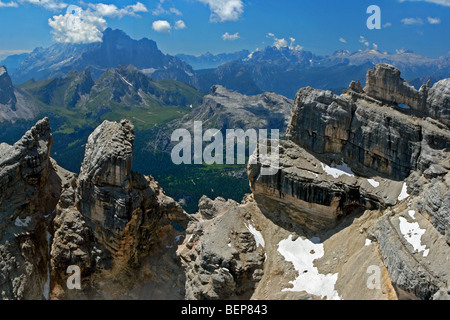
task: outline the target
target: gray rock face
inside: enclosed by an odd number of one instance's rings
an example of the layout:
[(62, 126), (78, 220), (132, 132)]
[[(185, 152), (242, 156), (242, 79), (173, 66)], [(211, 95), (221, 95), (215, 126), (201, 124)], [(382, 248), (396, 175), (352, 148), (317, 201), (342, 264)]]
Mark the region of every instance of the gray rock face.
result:
[[(55, 227), (55, 239), (51, 249), (52, 273), (55, 282), (52, 293), (55, 298), (75, 298), (121, 296), (138, 284), (140, 271), (147, 256), (158, 255), (165, 238), (181, 235), (190, 218), (174, 200), (164, 195), (158, 183), (151, 177), (136, 173), (131, 170), (134, 135), (134, 126), (127, 120), (122, 120), (120, 123), (105, 121), (89, 136), (79, 177), (65, 186), (56, 210)], [(67, 277), (65, 270), (70, 264), (79, 266), (83, 274), (83, 294), (64, 289)], [(164, 268), (174, 268), (173, 276), (177, 276), (175, 272), (182, 272), (170, 258), (167, 265), (161, 266), (146, 275), (147, 279), (144, 283), (152, 282)], [(117, 283), (111, 288), (110, 277), (118, 279)], [(178, 231), (172, 226), (172, 221), (181, 227)], [(99, 284), (94, 284), (92, 279), (102, 279)]]
[(431, 117), (439, 120), (444, 123), (448, 126), (450, 126), (450, 79), (444, 79), (432, 85), (433, 86), (429, 91), (427, 102), (429, 107), (428, 112)]
[(256, 241), (255, 236), (251, 231), (252, 225), (249, 214), (239, 206), (239, 204), (231, 200), (226, 201), (222, 197), (214, 200), (204, 197), (200, 200), (199, 206), (200, 210), (198, 214), (194, 215), (194, 219), (188, 226), (186, 233), (187, 238), (177, 251), (180, 257), (186, 273), (186, 299), (199, 300), (249, 299), (263, 274), (264, 252), (264, 247)]
[[(279, 214), (286, 215), (297, 224), (304, 226), (311, 230), (318, 231), (332, 228), (337, 225), (341, 217), (366, 210), (376, 210), (395, 205), (402, 188), (403, 183), (380, 177), (371, 179), (359, 176), (353, 172), (343, 159), (332, 155), (325, 157), (313, 154), (290, 141), (280, 141), (278, 171), (273, 175), (261, 175), (261, 162), (257, 161), (253, 164), (249, 164), (248, 169), (250, 185), (256, 201), (262, 206), (262, 210), (271, 215)], [(368, 177), (376, 176), (376, 171), (365, 168), (364, 174)]]
[(422, 112), (426, 112), (426, 101), (428, 88), (424, 86), (418, 91), (412, 86), (408, 84), (405, 80), (400, 77), (401, 71), (396, 67), (386, 64), (378, 64), (374, 69), (367, 72), (365, 93), (369, 96), (389, 104), (404, 104), (409, 106), (414, 109)]
[(201, 121), (203, 124), (203, 130), (210, 129), (220, 129), (225, 137), (225, 129), (241, 129), (245, 130), (252, 129), (278, 129), (281, 135), (285, 131), (293, 101), (282, 96), (271, 92), (249, 96), (241, 94), (235, 91), (229, 90), (219, 85), (215, 85), (210, 89), (210, 93), (203, 98), (203, 103), (190, 113), (182, 118), (171, 122), (160, 130), (156, 141), (149, 144), (154, 148), (165, 151), (170, 150), (173, 145), (170, 140), (173, 131), (180, 128), (184, 128), (192, 132), (194, 127), (194, 121)]
[[(384, 263), (388, 270), (391, 279), (399, 294), (399, 297), (407, 299), (416, 298), (426, 300), (434, 298), (445, 299), (449, 299), (448, 293), (446, 293), (450, 279), (448, 272), (448, 263), (447, 258), (450, 251), (447, 244), (444, 240), (433, 227), (423, 216), (417, 215), (411, 216), (400, 210), (393, 209), (395, 211), (386, 214), (378, 220), (374, 227), (369, 232), (376, 238)], [(419, 237), (421, 244), (425, 242), (424, 249), (418, 250), (411, 245), (411, 234), (421, 230), (424, 232), (422, 237)], [(423, 229), (416, 229), (409, 234), (403, 229), (405, 224), (409, 227), (415, 224)], [(444, 291), (445, 294), (438, 296), (434, 295), (440, 291)], [(431, 246), (426, 246), (433, 242)]]
[(59, 197), (60, 189), (60, 181), (50, 160), (49, 154), (51, 145), (53, 141), (48, 119), (44, 118), (36, 123), (21, 139), (11, 146), (4, 143), (0, 144), (0, 286), (0, 292), (3, 299), (40, 299), (45, 297), (44, 286), (47, 278), (48, 246), (48, 239), (46, 230), (48, 223), (46, 217), (50, 215)]
[(443, 156), (440, 151), (445, 150), (449, 135), (448, 130), (443, 130), (441, 125), (430, 120), (406, 116), (399, 110), (386, 106), (380, 105), (378, 101), (367, 96), (350, 90), (339, 97), (329, 91), (318, 90), (310, 88), (303, 88), (298, 93), (292, 110), (291, 117), (286, 134), (287, 138), (304, 148), (320, 154), (328, 153), (343, 154), (346, 159), (375, 170), (394, 179), (402, 180), (407, 177), (412, 170), (426, 170), (430, 164), (439, 162)]
[(38, 111), (36, 107), (33, 102), (27, 100), (25, 95), (21, 91), (16, 89), (13, 85), (10, 77), (5, 66), (0, 66), (0, 122), (7, 121), (15, 121), (19, 119), (31, 120), (37, 115)]
[(364, 90), (365, 94), (382, 102), (390, 105), (395, 104), (404, 104), (426, 116), (429, 116), (442, 122), (449, 126), (450, 112), (450, 80), (446, 79), (439, 81), (430, 89), (429, 84), (423, 85), (417, 90), (400, 77), (401, 73), (399, 69), (387, 64), (378, 64), (374, 69), (367, 72), (366, 83)]
[(0, 66), (0, 104), (10, 104), (14, 111), (17, 100), (14, 93), (14, 86), (13, 88), (12, 82), (8, 74), (5, 66)]
[[(340, 228), (339, 216), (351, 215), (358, 216), (365, 211), (364, 215), (373, 219), (360, 233), (368, 232), (366, 246), (375, 241), (382, 258), (382, 264), (399, 298), (430, 299), (448, 299), (449, 241), (449, 159), (450, 132), (442, 116), (430, 116), (430, 110), (439, 110), (441, 115), (447, 107), (447, 80), (435, 85), (430, 96), (425, 86), (418, 92), (408, 86), (400, 77), (400, 72), (391, 66), (381, 65), (368, 72), (368, 85), (364, 90), (356, 83), (352, 83), (349, 90), (338, 96), (328, 91), (316, 90), (308, 87), (299, 90), (292, 111), (287, 133), (288, 141), (280, 141), (279, 160), (275, 176), (262, 175), (262, 167), (268, 167), (267, 156), (258, 154), (258, 148), (248, 166), (249, 179), (254, 198), (264, 215), (278, 225), (294, 231), (299, 225), (309, 232), (334, 237)], [(407, 104), (415, 110), (407, 111), (396, 108), (395, 104)], [(431, 104), (435, 105), (434, 109), (428, 108)]]

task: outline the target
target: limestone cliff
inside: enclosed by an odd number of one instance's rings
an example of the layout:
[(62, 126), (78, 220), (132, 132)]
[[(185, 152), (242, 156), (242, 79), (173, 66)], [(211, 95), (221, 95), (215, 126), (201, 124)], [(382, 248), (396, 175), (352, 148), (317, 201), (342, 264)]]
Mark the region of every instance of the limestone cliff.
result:
[[(383, 290), (391, 298), (448, 299), (448, 289), (450, 285), (448, 256), (450, 252), (449, 246), (448, 183), (450, 168), (450, 133), (445, 116), (448, 112), (448, 78), (430, 89), (424, 87), (417, 91), (400, 78), (400, 70), (383, 63), (368, 71), (366, 89), (354, 82), (339, 96), (327, 91), (304, 88), (300, 89), (294, 103), (286, 136), (289, 141), (281, 141), (277, 173), (272, 176), (261, 175), (261, 168), (267, 166), (262, 155), (255, 153), (256, 163), (249, 164), (248, 173), (254, 199), (263, 214), (275, 224), (289, 231), (292, 235), (324, 238), (325, 258), (327, 245), (333, 247), (342, 233), (352, 234), (355, 224), (360, 227), (359, 232), (366, 237), (366, 245), (360, 249), (354, 248), (344, 254), (346, 267), (336, 266), (322, 269), (337, 274), (336, 287), (343, 297), (350, 297), (348, 289), (352, 288), (363, 297), (367, 292), (367, 285), (354, 282), (339, 291), (338, 280), (357, 264), (365, 253), (374, 245), (378, 252), (376, 265), (380, 267), (388, 284)], [(327, 298), (338, 296), (331, 291)], [(328, 260), (324, 263), (331, 266), (334, 261)], [(406, 103), (410, 108), (398, 107)]]
[[(176, 268), (176, 262), (170, 260), (171, 251), (163, 246), (163, 242), (171, 242), (184, 231), (189, 217), (174, 200), (164, 195), (160, 186), (152, 177), (142, 175), (131, 170), (134, 135), (134, 126), (128, 121), (123, 119), (120, 123), (105, 121), (89, 136), (80, 175), (72, 180), (63, 190), (61, 199), (56, 208), (55, 226), (56, 230), (51, 252), (52, 271), (55, 281), (52, 285), (53, 298), (122, 297), (141, 295), (129, 291), (141, 285), (156, 287), (158, 283), (163, 285), (164, 279), (154, 279), (171, 267)], [(81, 268), (83, 276), (83, 290), (79, 292), (65, 289), (66, 271), (68, 265), (75, 265)], [(145, 270), (150, 260), (168, 255), (168, 266), (163, 265), (157, 266), (155, 270)], [(176, 273), (168, 275), (176, 279), (165, 279), (177, 282)], [(181, 226), (179, 230), (174, 229), (172, 223)], [(175, 289), (171, 297), (179, 295)]]
[(51, 161), (49, 157), (50, 148), (53, 140), (48, 119), (46, 118), (36, 123), (15, 145), (0, 144), (0, 289), (1, 299), (39, 299), (48, 296), (48, 284), (47, 280), (48, 270), (48, 258), (49, 234), (47, 230), (49, 222), (49, 217), (59, 198), (60, 190), (60, 179), (56, 172), (56, 164)]
[[(3, 299), (352, 299), (449, 299), (450, 182), (449, 78), (415, 91), (401, 78), (398, 69), (382, 64), (369, 71), (366, 89), (354, 81), (341, 95), (307, 87), (299, 90), (293, 105), (285, 140), (279, 141), (279, 153), (264, 154), (259, 147), (251, 157), (247, 170), (252, 194), (245, 196), (240, 204), (232, 200), (201, 198), (198, 213), (189, 215), (171, 198), (165, 195), (159, 184), (150, 176), (132, 171), (134, 128), (128, 119), (117, 122), (104, 121), (88, 138), (79, 176), (65, 170), (49, 157), (52, 137), (48, 119), (41, 120), (14, 145), (0, 144), (0, 292)], [(69, 288), (68, 282), (73, 265), (81, 270), (81, 289)], [(262, 169), (269, 166), (276, 170), (274, 175), (264, 175)]]

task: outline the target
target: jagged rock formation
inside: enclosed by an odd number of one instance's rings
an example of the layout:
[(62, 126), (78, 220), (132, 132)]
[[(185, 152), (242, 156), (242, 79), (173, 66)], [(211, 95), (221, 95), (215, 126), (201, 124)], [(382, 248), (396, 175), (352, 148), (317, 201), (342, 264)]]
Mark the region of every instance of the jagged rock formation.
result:
[(34, 118), (37, 114), (37, 108), (34, 104), (29, 101), (26, 101), (26, 95), (21, 91), (15, 88), (13, 85), (10, 77), (5, 66), (0, 66), (0, 122), (7, 121), (13, 122), (19, 119), (24, 119), (29, 120)]
[[(328, 153), (341, 154), (348, 160), (377, 171), (394, 179), (405, 179), (412, 170), (418, 170), (425, 171), (431, 164), (441, 162), (445, 157), (440, 151), (446, 148), (450, 134), (443, 125), (431, 119), (406, 116), (403, 110), (393, 106), (400, 100), (395, 100), (390, 102), (393, 107), (383, 107), (380, 101), (366, 94), (359, 91), (347, 90), (340, 96), (336, 95), (329, 91), (318, 90), (307, 87), (300, 90), (296, 98), (286, 136), (295, 143), (307, 149), (320, 154)], [(396, 88), (385, 96), (393, 96), (402, 89)], [(435, 94), (440, 97), (445, 96), (445, 92)], [(448, 109), (448, 105), (443, 105), (442, 110)], [(367, 73), (372, 74), (372, 70)]]
[[(119, 123), (105, 121), (89, 136), (80, 175), (64, 188), (61, 199), (57, 207), (55, 222), (56, 231), (51, 253), (52, 263), (52, 272), (56, 280), (54, 298), (80, 297), (77, 292), (64, 291), (67, 265), (78, 265), (84, 276), (85, 287), (84, 296), (104, 297), (110, 295), (114, 297), (124, 295), (138, 283), (138, 274), (142, 271), (144, 260), (147, 256), (157, 255), (165, 238), (174, 238), (184, 230), (189, 217), (174, 200), (164, 195), (158, 183), (152, 178), (131, 171), (132, 161), (132, 150), (134, 138), (134, 127), (129, 121), (123, 120)], [(92, 284), (92, 279), (106, 279), (114, 279), (119, 283), (113, 286), (109, 283), (105, 285)], [(152, 270), (145, 275), (148, 284), (150, 278), (158, 275), (158, 270)], [(182, 227), (179, 232), (173, 228), (172, 222)]]
[[(330, 239), (353, 227), (354, 223), (339, 230), (348, 215), (367, 217), (372, 216), (371, 221), (359, 232), (366, 235), (368, 246), (375, 244), (380, 254), (378, 258), (399, 298), (447, 299), (450, 280), (447, 271), (449, 267), (448, 212), (449, 203), (448, 192), (450, 131), (446, 124), (446, 119), (435, 114), (446, 114), (449, 108), (448, 101), (447, 79), (429, 89), (423, 87), (421, 91), (416, 91), (400, 78), (400, 71), (383, 63), (368, 71), (366, 88), (362, 89), (359, 83), (352, 82), (349, 89), (339, 96), (327, 91), (304, 88), (298, 92), (292, 111), (290, 123), (286, 135), (290, 141), (281, 142), (278, 169), (275, 176), (261, 176), (261, 168), (267, 165), (264, 155), (254, 154), (256, 162), (249, 164), (248, 173), (255, 200), (263, 213), (276, 224), (292, 231), (299, 225), (322, 238), (331, 235)], [(406, 103), (411, 107), (412, 111), (396, 107)], [(348, 264), (353, 265), (354, 261), (349, 258)]]
[[(437, 83), (428, 90), (426, 109), (405, 110), (396, 105), (411, 98), (407, 84), (397, 77), (381, 97), (355, 82), (339, 96), (327, 91), (304, 88), (299, 91), (293, 106), (285, 141), (280, 141), (279, 153), (264, 154), (259, 147), (252, 156), (247, 169), (252, 194), (245, 197), (241, 203), (220, 198), (214, 200), (204, 197), (200, 200), (198, 213), (189, 216), (173, 199), (166, 196), (153, 178), (132, 171), (134, 127), (127, 119), (119, 123), (104, 121), (89, 137), (82, 166), (79, 176), (60, 168), (49, 156), (52, 139), (48, 119), (41, 120), (14, 145), (0, 144), (0, 292), (5, 299), (102, 299), (106, 298), (191, 299), (449, 299), (450, 279), (449, 269), (450, 241), (450, 156), (449, 151), (450, 131), (443, 115), (448, 114), (448, 79)], [(69, 266), (78, 266), (81, 272), (81, 290), (68, 289)], [(218, 86), (211, 95), (211, 101), (232, 100)], [(383, 65), (368, 73), (385, 78), (393, 69)], [(274, 175), (264, 175), (262, 169), (269, 166), (276, 170)], [(408, 101), (413, 105), (421, 105), (417, 100)]]
[(192, 133), (194, 128), (194, 121), (201, 121), (203, 125), (203, 130), (212, 129), (220, 129), (225, 137), (225, 129), (241, 129), (245, 130), (252, 129), (278, 129), (281, 136), (284, 132), (287, 125), (292, 103), (292, 100), (278, 94), (271, 92), (255, 95), (244, 95), (219, 85), (214, 85), (210, 90), (209, 94), (203, 97), (203, 103), (188, 114), (182, 118), (172, 121), (165, 126), (159, 129), (156, 140), (149, 142), (149, 146), (153, 149), (168, 151), (175, 144), (171, 142), (171, 134), (175, 129), (184, 128)]
[(4, 143), (0, 144), (0, 278), (0, 292), (2, 299), (31, 299), (42, 298), (49, 293), (43, 290), (47, 280), (48, 248), (48, 218), (59, 198), (60, 188), (60, 180), (56, 173), (56, 165), (50, 161), (49, 154), (52, 141), (48, 118), (40, 121), (12, 146)]
[(190, 223), (186, 232), (187, 240), (178, 249), (178, 253), (186, 270), (186, 299), (205, 299), (209, 300), (224, 299), (249, 299), (263, 274), (264, 254), (264, 243), (260, 243), (252, 234), (259, 233), (252, 224), (251, 217), (249, 213), (239, 207), (238, 203), (231, 200), (226, 201), (222, 198), (218, 198), (213, 201), (204, 196), (199, 202), (199, 213), (193, 215), (194, 221)]
[(404, 104), (426, 116), (429, 116), (442, 122), (448, 125), (450, 124), (449, 105), (450, 107), (450, 82), (447, 78), (436, 83), (430, 90), (429, 82), (417, 90), (400, 77), (401, 73), (399, 69), (387, 64), (379, 64), (374, 69), (367, 71), (366, 86), (363, 91), (369, 96), (388, 104)]
[[(60, 168), (49, 156), (52, 138), (49, 122), (47, 117), (39, 122), (14, 145), (0, 144), (0, 162), (1, 199), (0, 203), (1, 221), (0, 290), (3, 299), (75, 299), (148, 297), (159, 298), (184, 298), (184, 276), (173, 246), (183, 234), (190, 218), (174, 200), (164, 195), (160, 186), (153, 178), (131, 171), (134, 128), (129, 121), (124, 120), (119, 123), (106, 121), (94, 131), (88, 140), (84, 162), (79, 176)], [(81, 272), (81, 290), (69, 289), (66, 283), (70, 275), (67, 271), (69, 266), (77, 266)]]

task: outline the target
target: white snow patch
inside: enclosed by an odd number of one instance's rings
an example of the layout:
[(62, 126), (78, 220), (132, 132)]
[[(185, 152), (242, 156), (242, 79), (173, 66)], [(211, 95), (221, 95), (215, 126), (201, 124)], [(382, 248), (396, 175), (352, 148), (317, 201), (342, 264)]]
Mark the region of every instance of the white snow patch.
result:
[(28, 226), (31, 221), (31, 216), (28, 216), (23, 220), (18, 217), (17, 217), (15, 221), (15, 225), (19, 227), (28, 227)]
[(366, 239), (365, 242), (365, 246), (369, 246), (372, 242), (370, 239)]
[(343, 175), (352, 176), (353, 178), (354, 174), (351, 169), (344, 161), (342, 165), (337, 165), (333, 162), (331, 167), (325, 164), (321, 163), (322, 168), (327, 174), (332, 176), (335, 178), (337, 178)]
[(421, 236), (425, 233), (426, 229), (421, 229), (417, 222), (409, 223), (404, 217), (400, 217), (400, 230), (407, 241), (413, 246), (414, 250), (419, 252), (424, 251), (423, 256), (425, 257), (429, 254), (429, 249), (426, 249), (426, 245), (421, 245)]
[(410, 217), (414, 220), (415, 220), (415, 211), (413, 210), (409, 210), (408, 213)]
[(309, 293), (323, 298), (325, 297), (329, 300), (337, 300), (341, 299), (338, 293), (335, 289), (335, 285), (339, 274), (320, 274), (318, 270), (314, 265), (314, 260), (321, 258), (324, 254), (324, 248), (319, 238), (306, 239), (298, 238), (294, 241), (292, 241), (292, 234), (287, 239), (280, 241), (278, 245), (278, 251), (285, 259), (285, 260), (293, 263), (295, 269), (299, 275), (295, 280), (290, 282), (294, 287), (283, 289), (283, 291), (297, 291), (295, 292), (305, 291)]
[(256, 230), (256, 229), (253, 225), (249, 224), (250, 225), (246, 226), (247, 228), (254, 237), (258, 248), (259, 244), (260, 245), (264, 248), (265, 248), (265, 242), (263, 237), (260, 231)]
[(376, 188), (379, 187), (380, 183), (378, 182), (373, 179), (367, 179), (367, 180), (372, 186)]
[(398, 201), (401, 201), (409, 197), (409, 194), (407, 192), (407, 187), (406, 183), (403, 183), (403, 184), (401, 192), (398, 197)]
[(134, 86), (122, 76), (119, 77), (127, 84), (132, 87)]

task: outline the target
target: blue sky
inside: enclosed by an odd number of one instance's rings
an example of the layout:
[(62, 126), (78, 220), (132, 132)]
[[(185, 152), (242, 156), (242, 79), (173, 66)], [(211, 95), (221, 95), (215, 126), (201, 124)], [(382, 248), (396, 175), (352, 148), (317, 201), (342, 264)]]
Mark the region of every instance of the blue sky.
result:
[[(102, 30), (107, 27), (122, 29), (134, 39), (145, 37), (155, 40), (163, 52), (173, 54), (179, 53), (198, 54), (208, 51), (213, 53), (232, 52), (244, 49), (252, 50), (274, 44), (292, 46), (323, 55), (331, 54), (338, 49), (346, 49), (352, 51), (376, 48), (381, 51), (411, 50), (417, 53), (431, 57), (437, 57), (450, 54), (450, 0), (352, 0), (327, 0), (150, 0), (111, 0), (83, 1), (57, 0), (0, 0), (0, 56), (34, 49), (39, 46), (47, 47), (56, 42), (88, 43), (98, 41)], [(366, 26), (366, 21), (370, 15), (365, 12), (370, 5), (378, 5), (381, 10), (381, 30), (369, 30)]]

